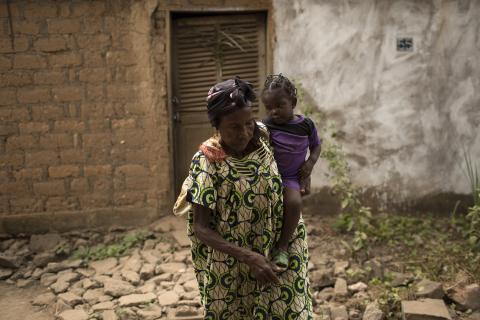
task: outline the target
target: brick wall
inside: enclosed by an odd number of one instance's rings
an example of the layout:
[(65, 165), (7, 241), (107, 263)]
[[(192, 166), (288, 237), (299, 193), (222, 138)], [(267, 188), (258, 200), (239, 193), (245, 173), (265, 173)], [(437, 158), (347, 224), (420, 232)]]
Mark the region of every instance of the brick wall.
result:
[[(166, 94), (165, 41), (165, 24), (152, 22), (152, 7), (141, 1), (11, 1), (10, 11), (13, 28), (13, 49), (6, 1), (0, 3), (0, 230), (12, 232), (26, 230), (46, 229), (49, 224), (58, 225), (58, 219), (77, 221), (82, 226), (88, 223), (95, 225), (105, 220), (106, 224), (143, 222), (156, 216), (167, 213), (172, 197), (169, 193), (171, 183)], [(62, 221), (67, 229), (75, 226)], [(165, 20), (163, 14), (157, 14), (161, 21)]]

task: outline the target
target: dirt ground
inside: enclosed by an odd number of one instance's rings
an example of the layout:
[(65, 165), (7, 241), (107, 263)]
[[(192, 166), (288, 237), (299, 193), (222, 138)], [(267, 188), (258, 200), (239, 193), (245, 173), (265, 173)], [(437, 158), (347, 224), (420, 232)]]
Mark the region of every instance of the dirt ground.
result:
[(49, 289), (38, 285), (28, 288), (17, 288), (16, 286), (7, 284), (3, 282), (0, 282), (0, 320), (53, 320), (54, 316), (46, 311), (38, 308), (31, 305), (31, 300), (36, 296), (49, 291)]

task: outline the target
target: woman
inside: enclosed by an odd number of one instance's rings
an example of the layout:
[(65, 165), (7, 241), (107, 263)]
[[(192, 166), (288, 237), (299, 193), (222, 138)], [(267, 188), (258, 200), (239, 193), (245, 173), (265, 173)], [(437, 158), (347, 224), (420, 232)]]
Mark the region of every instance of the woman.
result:
[(312, 309), (307, 272), (308, 254), (305, 227), (301, 219), (289, 246), (289, 265), (287, 271), (275, 273), (269, 261), (270, 253), (280, 235), (282, 226), (282, 184), (268, 139), (268, 134), (263, 125), (256, 123), (253, 117), (251, 105), (256, 97), (249, 83), (236, 78), (219, 83), (210, 89), (207, 99), (208, 117), (218, 133), (202, 144), (191, 162), (187, 200), (192, 203), (193, 210), (189, 212), (188, 234), (192, 241), (192, 256), (203, 304), (205, 308), (205, 319), (312, 319)]

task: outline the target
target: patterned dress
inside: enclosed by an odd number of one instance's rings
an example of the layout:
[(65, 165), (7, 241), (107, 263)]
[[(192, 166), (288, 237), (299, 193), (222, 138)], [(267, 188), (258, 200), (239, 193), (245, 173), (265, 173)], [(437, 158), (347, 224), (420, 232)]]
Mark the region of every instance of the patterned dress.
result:
[[(210, 162), (200, 150), (192, 160), (190, 171), (191, 186), (189, 190), (189, 201), (210, 208), (213, 213), (211, 227), (228, 241), (262, 254), (268, 258), (273, 247), (280, 235), (283, 214), (282, 183), (268, 140), (260, 138), (260, 148), (241, 159), (229, 157), (220, 162)], [(302, 218), (289, 245), (289, 269), (277, 275), (280, 281), (278, 285), (272, 284), (260, 285), (250, 272), (247, 265), (224, 253), (213, 249), (200, 242), (193, 233), (193, 214), (190, 210), (188, 221), (188, 234), (192, 242), (192, 257), (201, 296), (202, 303), (205, 308), (205, 319), (259, 320), (266, 319), (312, 319), (312, 308), (307, 271), (308, 255), (305, 227)]]

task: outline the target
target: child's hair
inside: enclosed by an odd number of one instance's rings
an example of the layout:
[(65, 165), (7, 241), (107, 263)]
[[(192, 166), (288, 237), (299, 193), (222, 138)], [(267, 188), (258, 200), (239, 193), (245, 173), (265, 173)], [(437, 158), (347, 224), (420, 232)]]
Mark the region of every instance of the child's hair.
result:
[(286, 77), (281, 74), (275, 75), (268, 75), (265, 81), (264, 86), (262, 93), (265, 93), (267, 90), (282, 89), (284, 90), (291, 100), (293, 106), (295, 106), (297, 102), (297, 90), (293, 83)]

